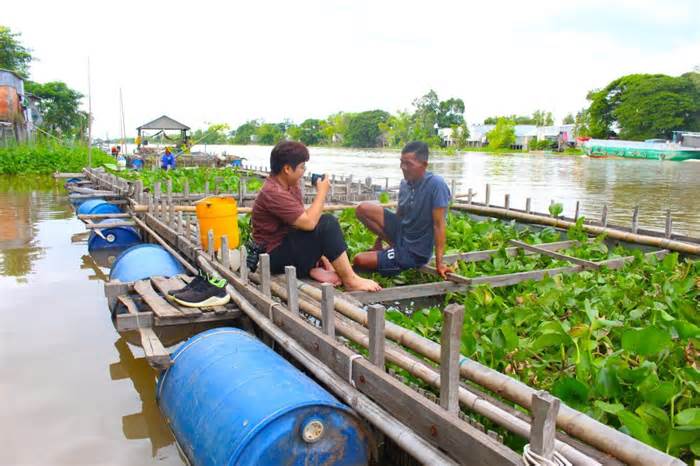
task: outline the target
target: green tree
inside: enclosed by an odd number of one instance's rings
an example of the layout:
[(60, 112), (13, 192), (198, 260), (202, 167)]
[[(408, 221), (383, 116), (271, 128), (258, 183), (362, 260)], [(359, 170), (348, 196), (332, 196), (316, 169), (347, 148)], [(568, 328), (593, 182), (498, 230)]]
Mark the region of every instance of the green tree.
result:
[(588, 109), (583, 109), (576, 114), (574, 125), (574, 134), (578, 137), (591, 137), (590, 120), (590, 114)]
[(520, 125), (533, 125), (538, 124), (534, 117), (526, 116), (511, 115), (509, 116), (496, 116), (488, 117), (484, 120), (484, 124), (497, 124), (499, 119), (506, 118), (504, 119), (510, 120), (513, 124)]
[(536, 110), (532, 116), (532, 120), (534, 120), (534, 124), (538, 126), (550, 126), (554, 124), (554, 120), (551, 112), (547, 112), (543, 110)]
[(82, 94), (69, 88), (65, 83), (57, 81), (41, 84), (26, 80), (25, 85), (26, 91), (40, 98), (39, 106), (43, 120), (42, 128), (47, 131), (59, 135), (68, 137), (79, 136), (86, 125), (86, 115), (79, 110)]
[(452, 98), (440, 102), (438, 108), (437, 123), (440, 128), (446, 128), (454, 126), (458, 126), (464, 124), (464, 116), (465, 106), (463, 100), (459, 98)]
[(459, 125), (455, 125), (451, 126), (454, 143), (457, 148), (462, 148), (466, 147), (470, 133), (466, 122)]
[(299, 125), (293, 125), (289, 127), (287, 131), (291, 139), (300, 141), (308, 146), (311, 145), (316, 145), (322, 142), (324, 138), (322, 131), (322, 124), (321, 120), (315, 119), (307, 119)]
[(346, 136), (349, 123), (354, 114), (342, 112), (338, 112), (329, 116), (321, 125), (321, 132), (323, 135), (325, 141), (329, 144), (338, 144), (343, 142)]
[(285, 138), (286, 123), (263, 123), (256, 129), (257, 143), (265, 145), (274, 145)]
[(606, 137), (610, 135), (614, 126), (618, 127), (620, 137), (628, 139), (668, 138), (674, 129), (700, 130), (700, 90), (693, 80), (692, 74), (675, 77), (659, 74), (632, 74), (616, 79), (603, 89), (589, 92), (588, 98), (591, 102), (589, 109), (591, 134), (595, 137)]
[(412, 136), (412, 115), (405, 111), (398, 111), (396, 115), (390, 115), (386, 122), (379, 123), (379, 129), (383, 132), (386, 144), (392, 147), (400, 147), (409, 142)]
[(249, 120), (241, 125), (231, 134), (232, 138), (232, 143), (242, 145), (250, 144), (252, 142), (252, 138), (255, 134), (260, 124), (257, 120)]
[(29, 74), (29, 66), (32, 60), (31, 50), (23, 46), (19, 41), (20, 34), (12, 32), (8, 27), (0, 25), (0, 68), (14, 71), (26, 78)]
[(230, 130), (230, 126), (225, 123), (217, 123), (213, 124), (210, 124), (208, 128), (203, 132), (200, 128), (194, 132), (192, 136), (192, 140), (199, 144), (225, 144), (228, 142), (228, 138), (227, 134)]
[(575, 124), (576, 121), (574, 115), (570, 113), (569, 112), (564, 118), (562, 122), (565, 125), (571, 124)]
[(497, 120), (496, 126), (492, 130), (487, 133), (488, 145), (490, 149), (496, 149), (507, 148), (514, 144), (516, 139), (514, 125), (515, 127), (515, 122), (513, 120), (502, 117)]
[(381, 123), (386, 123), (390, 116), (389, 113), (382, 110), (373, 110), (359, 113), (350, 118), (345, 136), (343, 141), (343, 145), (351, 147), (376, 147), (382, 145), (382, 131), (380, 127)]
[(426, 141), (437, 136), (438, 118), (440, 102), (435, 91), (431, 89), (428, 93), (414, 100), (413, 105), (415, 109), (413, 116), (413, 131), (412, 139), (422, 140)]

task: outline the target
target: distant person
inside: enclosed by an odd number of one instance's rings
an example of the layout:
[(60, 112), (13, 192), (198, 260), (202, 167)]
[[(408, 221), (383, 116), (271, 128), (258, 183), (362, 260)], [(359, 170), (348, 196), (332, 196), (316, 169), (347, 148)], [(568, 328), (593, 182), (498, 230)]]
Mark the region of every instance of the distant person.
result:
[(116, 160), (117, 154), (118, 156), (119, 151), (117, 147), (118, 146), (112, 146), (111, 149), (111, 154)]
[[(401, 152), (400, 165), (404, 178), (400, 186), (397, 211), (395, 213), (375, 203), (363, 202), (356, 208), (356, 216), (365, 226), (378, 236), (372, 251), (359, 253), (354, 259), (353, 264), (360, 268), (378, 271), (381, 275), (389, 276), (397, 274), (404, 270), (418, 268), (426, 264), (430, 259), (434, 247), (436, 270), (444, 280), (451, 269), (443, 263), (446, 240), (446, 213), (451, 197), (450, 190), (442, 177), (427, 171), (429, 152), (427, 144), (416, 141), (407, 144)], [(383, 242), (390, 246), (384, 249)]]
[(171, 170), (175, 169), (176, 164), (175, 160), (175, 156), (171, 153), (170, 148), (166, 147), (164, 153), (161, 158), (161, 168), (164, 170)]
[[(299, 182), (304, 174), (309, 156), (308, 148), (302, 143), (291, 141), (282, 141), (273, 148), (270, 157), (271, 174), (266, 180), (255, 201), (252, 211), (252, 236), (255, 243), (252, 249), (269, 253), (271, 272), (276, 274), (284, 272), (284, 266), (293, 265), (300, 278), (310, 276), (318, 281), (338, 285), (342, 283), (347, 290), (377, 291), (382, 289), (376, 282), (360, 277), (353, 271), (346, 251), (347, 247), (338, 220), (331, 214), (322, 214), (326, 195), (330, 187), (329, 176), (319, 179), (316, 184), (317, 193), (311, 206), (306, 209), (303, 203)], [(257, 261), (253, 259), (252, 266), (256, 266)]]
[(137, 156), (132, 159), (132, 168), (135, 170), (139, 171), (143, 169), (143, 165), (144, 165), (143, 159)]

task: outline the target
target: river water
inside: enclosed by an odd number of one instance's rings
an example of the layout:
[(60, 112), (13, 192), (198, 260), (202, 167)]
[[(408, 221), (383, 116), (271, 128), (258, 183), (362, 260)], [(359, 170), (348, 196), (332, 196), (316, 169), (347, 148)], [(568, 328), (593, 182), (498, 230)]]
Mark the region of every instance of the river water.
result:
[[(62, 186), (49, 178), (0, 177), (0, 386), (0, 396), (3, 401), (0, 424), (3, 446), (0, 450), (0, 464), (119, 464), (184, 464), (155, 403), (155, 373), (141, 357), (141, 350), (134, 347), (135, 360), (128, 343), (117, 334), (110, 320), (101, 282), (109, 271), (97, 267), (88, 255), (85, 242), (71, 243), (71, 236), (85, 230), (75, 217)], [(700, 163), (649, 162), (532, 155), (496, 156), (472, 153), (460, 156), (437, 155), (431, 159), (431, 169), (449, 180), (456, 179), (461, 193), (471, 186), (483, 197), (483, 185), (488, 181), (492, 187), (492, 200), (500, 202), (504, 193), (510, 193), (512, 205), (524, 204), (525, 196), (533, 198), (533, 207), (545, 210), (551, 198), (564, 203), (569, 214), (576, 200), (581, 200), (583, 214), (598, 216), (605, 201), (610, 205), (611, 220), (628, 223), (634, 204), (641, 205), (641, 225), (663, 227), (663, 211), (671, 207), (674, 217), (674, 230), (700, 237)], [(398, 153), (313, 148), (309, 170), (378, 180), (388, 176), (392, 185), (399, 183)], [(269, 165), (269, 146), (220, 146), (215, 149), (244, 156), (251, 165)]]

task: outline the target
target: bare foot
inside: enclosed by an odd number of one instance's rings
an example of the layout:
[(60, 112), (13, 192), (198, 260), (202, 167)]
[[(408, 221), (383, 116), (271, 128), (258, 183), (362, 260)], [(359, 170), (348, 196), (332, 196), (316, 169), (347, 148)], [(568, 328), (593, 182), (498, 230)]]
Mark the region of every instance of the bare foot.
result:
[(329, 283), (334, 286), (338, 286), (343, 283), (340, 278), (335, 271), (330, 271), (323, 268), (317, 267), (310, 270), (309, 275), (315, 280), (321, 283)]
[(353, 278), (344, 283), (345, 291), (368, 291), (372, 292), (382, 290), (381, 286), (373, 280), (363, 278), (359, 276), (355, 275)]
[(335, 270), (333, 266), (329, 260), (324, 256), (321, 256), (320, 260), (319, 261), (319, 266), (328, 271), (335, 272)]

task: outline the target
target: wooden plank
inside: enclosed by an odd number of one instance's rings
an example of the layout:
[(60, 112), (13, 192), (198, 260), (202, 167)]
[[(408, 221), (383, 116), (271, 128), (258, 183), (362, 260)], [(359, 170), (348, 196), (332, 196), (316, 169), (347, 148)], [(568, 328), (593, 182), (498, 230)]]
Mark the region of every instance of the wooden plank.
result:
[(154, 314), (160, 317), (181, 317), (185, 315), (156, 293), (152, 287), (150, 281), (146, 280), (141, 280), (134, 283), (134, 289), (141, 297), (146, 304), (150, 307)]
[(532, 404), (531, 411), (533, 420), (530, 435), (530, 444), (532, 451), (548, 460), (552, 460), (554, 455), (556, 434), (556, 421), (560, 405), (560, 400), (554, 397), (545, 391), (540, 391), (532, 395)]
[(590, 261), (566, 255), (539, 247), (539, 246), (532, 245), (516, 240), (510, 240), (510, 243), (521, 248), (538, 254), (548, 256), (560, 260), (566, 261), (583, 266), (586, 269), (591, 269), (596, 270), (600, 268), (600, 265), (595, 262)]
[[(331, 338), (335, 338), (335, 318), (334, 289), (333, 285), (328, 283), (321, 284), (322, 290), (321, 308), (322, 318), (322, 326), (323, 332)], [(269, 295), (269, 282), (268, 284), (268, 297)]]
[(137, 307), (133, 300), (128, 296), (126, 295), (121, 295), (117, 297), (117, 300), (123, 304), (127, 310), (129, 314), (138, 314), (139, 312)]
[(110, 298), (116, 298), (121, 295), (128, 295), (130, 291), (133, 291), (133, 287), (135, 282), (122, 282), (118, 279), (114, 279), (104, 283), (104, 289), (105, 297)]
[(385, 326), (385, 307), (378, 304), (369, 305), (367, 310), (368, 318), (369, 342), (369, 360), (378, 367), (384, 369), (385, 365), (385, 338), (384, 334)]
[(260, 280), (262, 294), (263, 293), (265, 296), (270, 297), (271, 296), (270, 285), (271, 281), (270, 262), (270, 257), (268, 253), (264, 253), (260, 255), (260, 264), (259, 262), (261, 282)]
[(545, 269), (540, 269), (531, 271), (491, 276), (474, 277), (471, 284), (474, 286), (481, 284), (488, 284), (494, 287), (501, 287), (516, 284), (528, 280), (540, 280), (547, 276), (552, 276), (560, 274), (575, 273), (582, 271), (584, 266), (578, 265), (573, 266)]
[(468, 285), (457, 283), (450, 281), (442, 281), (440, 282), (428, 283), (387, 288), (374, 292), (357, 291), (343, 293), (349, 295), (364, 304), (369, 303), (377, 303), (422, 297), (442, 295), (451, 292), (457, 292), (469, 289)]
[[(294, 266), (285, 266), (285, 270), (287, 293), (288, 293), (287, 306), (291, 312), (295, 313), (299, 313), (298, 302), (298, 291), (297, 282), (296, 271)], [(247, 282), (241, 277), (242, 281), (245, 283)]]
[(163, 370), (166, 369), (172, 365), (170, 354), (165, 348), (156, 334), (153, 329), (147, 328), (139, 328), (142, 346), (149, 365), (159, 370)]
[[(465, 284), (467, 285), (472, 283), (472, 279), (449, 271), (446, 275), (449, 281), (461, 284)], [(438, 275), (437, 270), (434, 266), (426, 264), (419, 270), (426, 272), (436, 275)]]
[(440, 406), (456, 417), (460, 411), (459, 402), (459, 386), (460, 374), (459, 369), (462, 327), (464, 318), (464, 305), (460, 304), (450, 304), (443, 311), (443, 322), (441, 338), (440, 381)]
[[(160, 293), (164, 296), (166, 300), (170, 301), (170, 298), (167, 297), (170, 291), (179, 290), (185, 287), (188, 284), (176, 277), (167, 278), (158, 276), (151, 277), (151, 282)], [(198, 308), (193, 308), (179, 305), (172, 301), (171, 305), (181, 312), (184, 315), (199, 315), (203, 312)]]
[[(459, 260), (465, 262), (476, 262), (490, 259), (492, 257), (500, 251), (500, 249), (494, 249), (490, 250), (474, 251), (455, 254), (445, 255), (442, 260), (446, 264), (451, 264)], [(536, 247), (550, 251), (555, 251), (568, 248), (579, 244), (579, 241), (573, 240), (566, 240), (566, 241), (538, 244)], [(508, 256), (514, 256), (518, 254), (519, 247), (510, 247), (503, 249)], [(525, 254), (535, 254), (529, 251)]]

